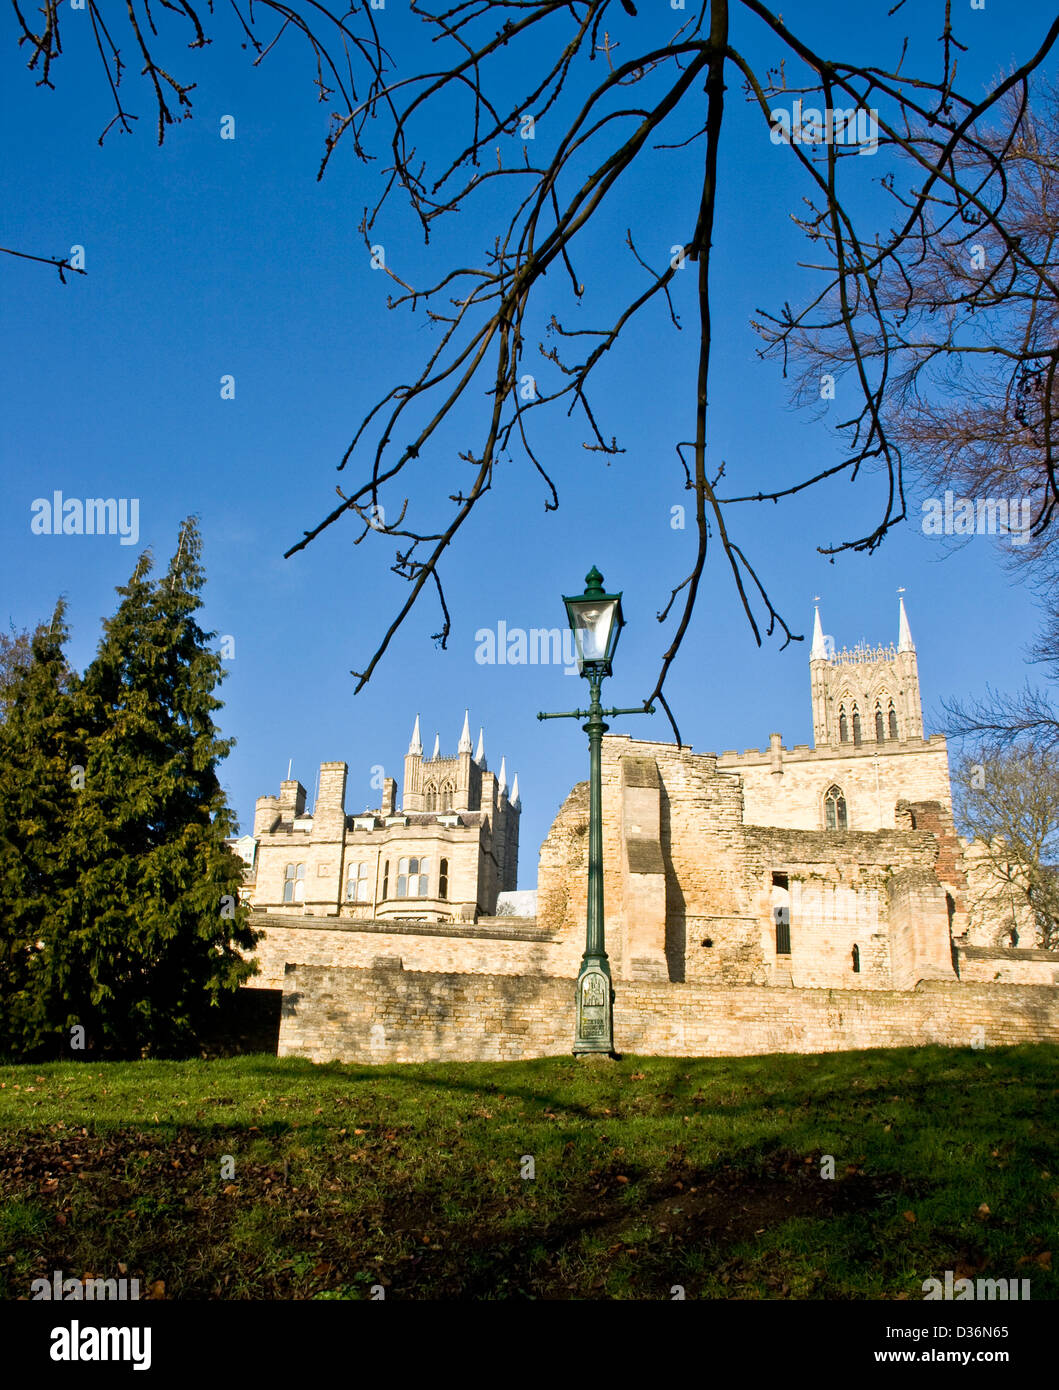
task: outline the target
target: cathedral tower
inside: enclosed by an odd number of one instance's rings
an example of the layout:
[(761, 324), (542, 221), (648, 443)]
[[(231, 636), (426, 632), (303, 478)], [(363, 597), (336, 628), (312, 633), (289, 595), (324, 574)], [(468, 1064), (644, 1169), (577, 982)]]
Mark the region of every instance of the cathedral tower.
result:
[(814, 745), (818, 748), (848, 743), (856, 745), (923, 738), (923, 723), (916, 653), (902, 596), (899, 600), (899, 630), (897, 647), (860, 645), (836, 652), (833, 641), (823, 635), (818, 607), (815, 612), (810, 668)]

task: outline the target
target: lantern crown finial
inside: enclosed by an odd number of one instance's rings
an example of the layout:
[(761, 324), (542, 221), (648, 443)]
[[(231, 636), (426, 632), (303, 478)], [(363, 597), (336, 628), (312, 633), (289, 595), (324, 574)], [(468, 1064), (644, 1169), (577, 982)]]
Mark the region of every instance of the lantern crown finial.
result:
[(594, 565), (586, 576), (586, 594), (601, 594), (604, 592), (603, 587), (603, 577)]

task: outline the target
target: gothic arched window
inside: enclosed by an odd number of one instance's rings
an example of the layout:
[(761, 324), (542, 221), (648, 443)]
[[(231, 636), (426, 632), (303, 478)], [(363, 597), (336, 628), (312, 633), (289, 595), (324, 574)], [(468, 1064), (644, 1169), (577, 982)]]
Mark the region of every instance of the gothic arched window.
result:
[(840, 741), (844, 743), (849, 741), (849, 730), (847, 717), (844, 705), (841, 705), (839, 712), (839, 731)]
[(370, 901), (369, 865), (364, 863), (350, 865), (347, 881), (347, 901), (356, 901), (365, 902)]
[(453, 787), (451, 782), (446, 782), (441, 789), (439, 800), (439, 809), (444, 812), (450, 811), (452, 807), (453, 793)]
[(897, 715), (892, 699), (889, 705), (889, 714), (888, 716), (890, 739), (898, 739), (898, 728)]
[(832, 785), (825, 794), (825, 824), (827, 829), (844, 831), (848, 828), (847, 805), (843, 791), (836, 785)]
[(852, 714), (853, 736), (854, 745), (860, 746), (862, 742), (861, 727), (861, 721), (858, 707), (854, 704)]
[(885, 740), (885, 730), (884, 717), (881, 705), (877, 700), (875, 708), (875, 734), (877, 742), (881, 742)]
[(436, 811), (438, 803), (437, 790), (433, 784), (428, 784), (424, 791), (425, 803), (425, 807), (428, 812)]
[(852, 969), (854, 973), (859, 973), (861, 968), (859, 946), (855, 943), (852, 948)]
[(283, 890), (283, 903), (304, 903), (304, 896), (306, 867), (304, 863), (286, 865)]

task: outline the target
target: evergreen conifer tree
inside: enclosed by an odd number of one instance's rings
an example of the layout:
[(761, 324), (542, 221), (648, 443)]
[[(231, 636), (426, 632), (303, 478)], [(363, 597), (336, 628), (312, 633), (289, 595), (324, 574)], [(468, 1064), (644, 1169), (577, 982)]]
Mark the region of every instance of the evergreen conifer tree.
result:
[(67, 637), (65, 601), (59, 600), (52, 618), (9, 652), (3, 675), (4, 720), (0, 721), (0, 1049), (16, 1054), (37, 1050), (56, 1024), (47, 1017), (45, 983), (48, 972), (46, 944), (69, 864), (64, 845), (83, 778), (83, 734), (77, 726), (77, 682), (69, 670), (63, 650)]
[[(31, 883), (38, 908), (19, 929), (21, 948), (11, 951), (11, 986), (33, 931), (37, 946), (19, 1014), (23, 1050), (52, 1052), (78, 1024), (85, 1030), (87, 1050), (114, 1055), (154, 1055), (193, 1052), (217, 1005), (255, 969), (239, 955), (257, 940), (237, 899), (243, 864), (223, 843), (235, 826), (217, 772), (233, 741), (221, 738), (213, 717), (222, 704), (215, 692), (225, 672), (196, 618), (204, 579), (198, 525), (188, 519), (166, 574), (155, 582), (149, 551), (141, 556), (104, 631), (95, 659), (58, 705), (56, 747), (22, 751), (26, 780), (38, 774), (42, 758), (57, 814), (40, 824), (44, 839), (38, 878)], [(32, 736), (34, 715), (21, 719), (17, 700), (3, 743)], [(83, 786), (71, 788), (68, 764), (75, 744), (83, 769)], [(5, 855), (3, 891), (27, 891)], [(62, 772), (70, 789), (58, 805)], [(43, 668), (37, 684), (47, 687)]]
[(82, 695), (91, 734), (85, 786), (71, 830), (81, 871), (76, 891), (67, 902), (63, 930), (69, 955), (61, 986), (109, 1051), (152, 1053), (189, 1049), (208, 1021), (211, 1008), (253, 971), (235, 949), (251, 947), (256, 938), (238, 901), (242, 863), (223, 843), (235, 828), (217, 772), (234, 741), (220, 737), (213, 716), (222, 703), (214, 691), (226, 673), (196, 618), (204, 582), (198, 527), (191, 517), (182, 526), (177, 550), (163, 578), (152, 583), (150, 555), (141, 556), (83, 680)]

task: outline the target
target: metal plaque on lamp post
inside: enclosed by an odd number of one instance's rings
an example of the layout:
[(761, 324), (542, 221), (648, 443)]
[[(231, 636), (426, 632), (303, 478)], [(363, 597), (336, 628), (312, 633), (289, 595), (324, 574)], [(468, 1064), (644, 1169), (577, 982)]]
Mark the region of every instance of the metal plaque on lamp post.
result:
[(613, 1029), (613, 988), (605, 944), (602, 839), (601, 750), (602, 737), (609, 727), (603, 717), (654, 712), (653, 706), (603, 709), (600, 702), (601, 681), (612, 673), (612, 660), (624, 622), (620, 594), (604, 593), (602, 576), (594, 566), (587, 575), (584, 594), (564, 597), (570, 627), (573, 631), (578, 672), (589, 681), (590, 708), (560, 713), (538, 713), (538, 719), (563, 718), (587, 718), (583, 727), (589, 738), (590, 770), (590, 811), (586, 946), (576, 984), (576, 1031), (573, 1051), (575, 1055), (599, 1054), (614, 1056)]

